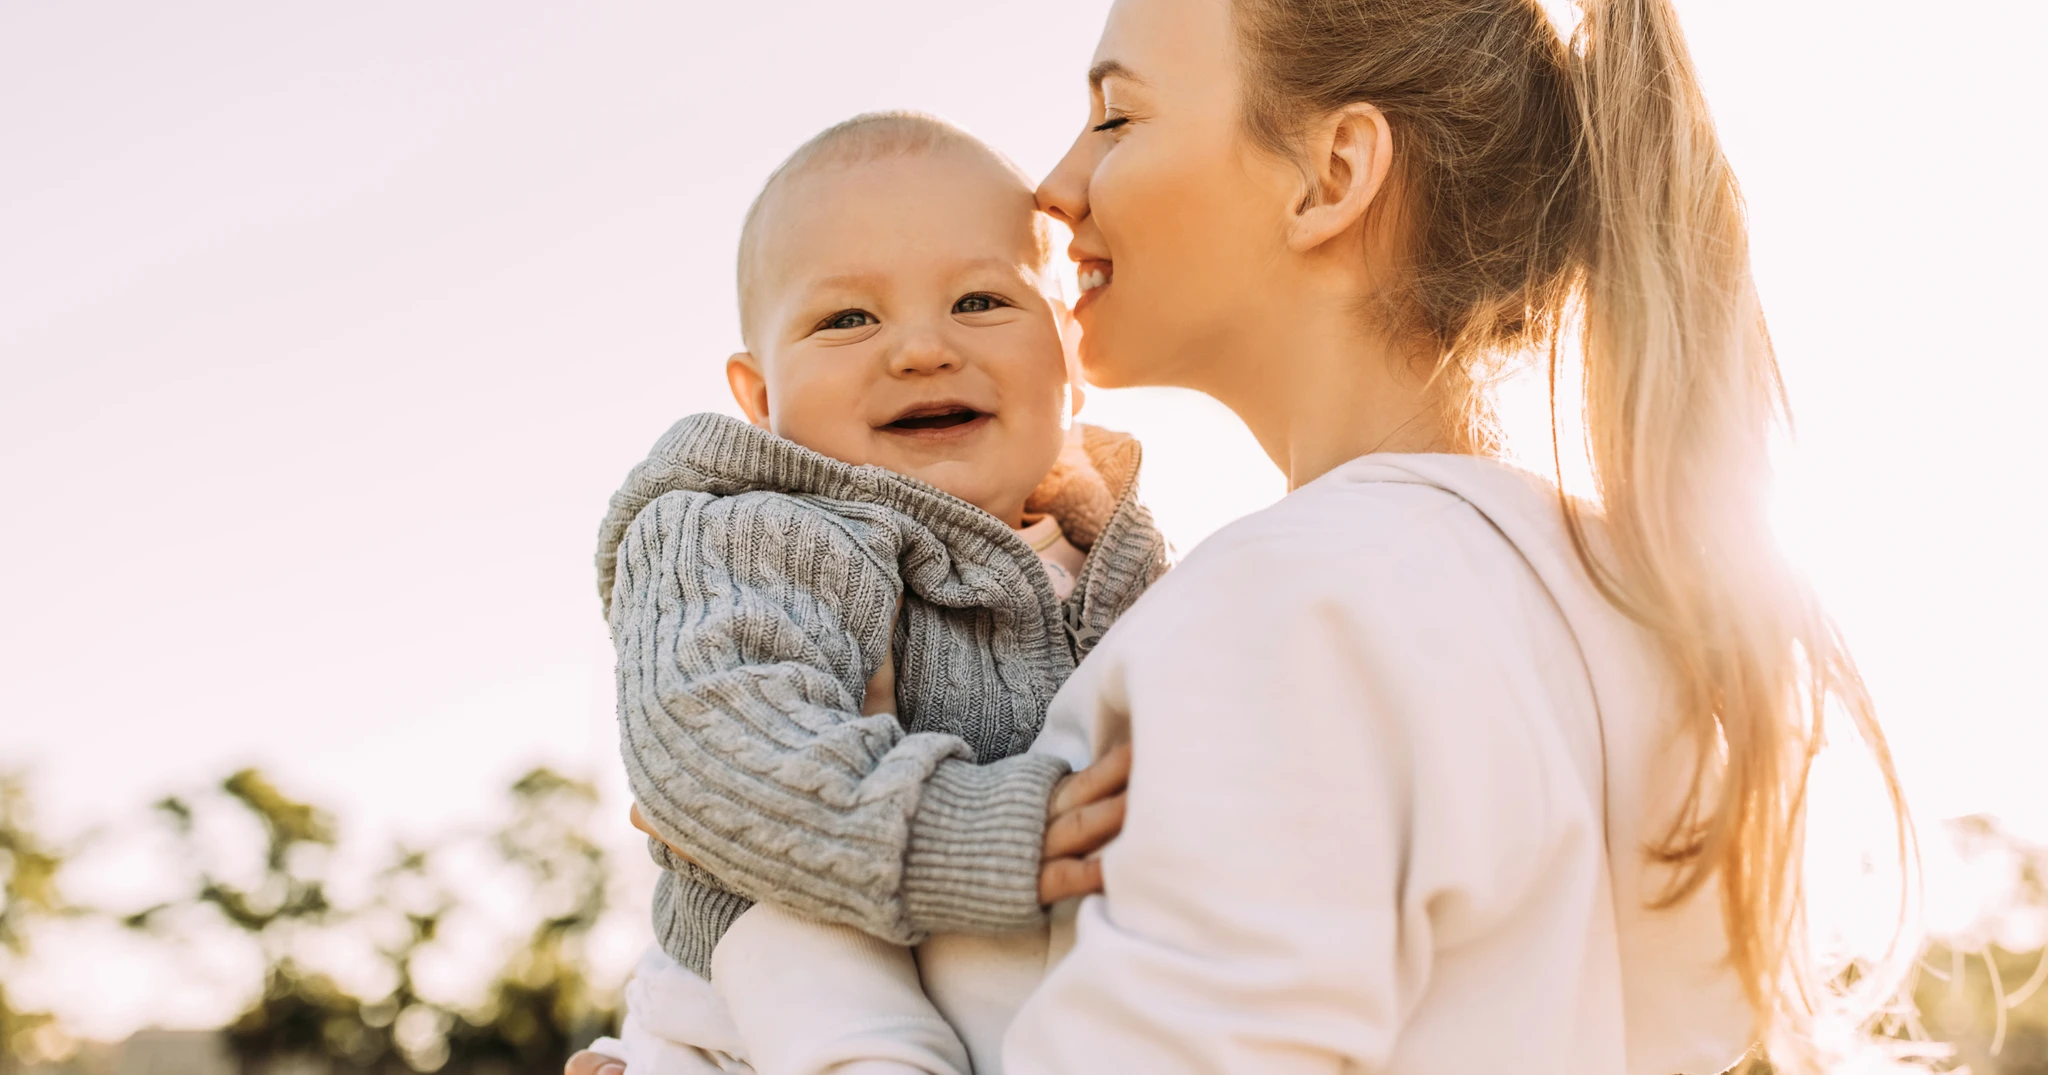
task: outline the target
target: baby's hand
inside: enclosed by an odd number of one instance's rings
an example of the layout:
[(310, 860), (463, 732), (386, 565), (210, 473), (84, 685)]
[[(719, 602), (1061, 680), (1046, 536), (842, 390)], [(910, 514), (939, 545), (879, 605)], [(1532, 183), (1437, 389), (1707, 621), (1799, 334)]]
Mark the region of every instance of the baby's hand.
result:
[[(866, 686), (861, 712), (865, 716), (896, 712), (893, 644), (885, 653), (884, 660)], [(900, 601), (893, 621), (900, 621), (902, 614), (902, 605)]]
[(867, 684), (861, 712), (863, 716), (891, 713), (896, 711), (893, 650), (892, 650)]
[(1040, 902), (1049, 905), (1068, 898), (1103, 891), (1102, 869), (1096, 853), (1120, 832), (1124, 820), (1126, 791), (1133, 754), (1129, 743), (1114, 748), (1087, 768), (1062, 778), (1055, 786), (1048, 808), (1048, 818), (1039, 884)]

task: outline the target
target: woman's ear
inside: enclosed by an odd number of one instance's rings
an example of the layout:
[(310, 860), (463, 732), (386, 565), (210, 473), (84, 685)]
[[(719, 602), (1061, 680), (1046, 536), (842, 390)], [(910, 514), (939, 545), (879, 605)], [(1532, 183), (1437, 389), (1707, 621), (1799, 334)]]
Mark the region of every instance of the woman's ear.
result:
[(1293, 214), (1288, 239), (1290, 248), (1305, 253), (1355, 228), (1382, 191), (1392, 163), (1392, 130), (1383, 112), (1369, 104), (1353, 104), (1334, 113), (1317, 129), (1308, 149), (1310, 187)]
[(769, 429), (769, 402), (766, 381), (757, 359), (749, 352), (741, 351), (730, 356), (726, 366), (727, 380), (736, 402), (750, 423), (764, 429)]

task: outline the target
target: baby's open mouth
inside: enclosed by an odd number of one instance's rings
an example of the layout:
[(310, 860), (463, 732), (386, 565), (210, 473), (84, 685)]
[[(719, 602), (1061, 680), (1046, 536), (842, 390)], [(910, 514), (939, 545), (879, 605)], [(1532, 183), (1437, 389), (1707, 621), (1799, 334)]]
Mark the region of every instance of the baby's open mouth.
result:
[(912, 408), (881, 428), (907, 432), (915, 432), (951, 429), (967, 425), (989, 415), (985, 413), (959, 404), (943, 404)]

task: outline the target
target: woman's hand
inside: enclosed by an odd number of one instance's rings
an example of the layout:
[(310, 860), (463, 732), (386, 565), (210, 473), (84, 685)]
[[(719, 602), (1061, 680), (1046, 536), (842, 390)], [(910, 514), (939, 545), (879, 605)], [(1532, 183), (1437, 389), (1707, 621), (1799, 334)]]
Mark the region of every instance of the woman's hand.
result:
[(1131, 745), (1123, 743), (1086, 768), (1063, 778), (1056, 784), (1048, 806), (1048, 817), (1039, 884), (1039, 902), (1048, 905), (1070, 898), (1103, 890), (1101, 864), (1095, 854), (1121, 831), (1125, 812), (1126, 791), (1132, 759)]
[(626, 1065), (614, 1057), (586, 1050), (573, 1054), (566, 1063), (564, 1075), (626, 1075)]

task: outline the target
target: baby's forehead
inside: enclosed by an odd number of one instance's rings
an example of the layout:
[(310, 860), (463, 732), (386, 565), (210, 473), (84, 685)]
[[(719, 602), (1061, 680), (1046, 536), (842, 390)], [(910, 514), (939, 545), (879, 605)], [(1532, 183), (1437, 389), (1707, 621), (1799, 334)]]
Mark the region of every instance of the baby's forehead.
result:
[(1030, 185), (1006, 160), (969, 139), (881, 155), (795, 160), (775, 177), (756, 204), (743, 231), (739, 271), (743, 317), (770, 292), (793, 286), (835, 261), (904, 268), (970, 261), (1006, 260), (1036, 277), (1047, 272), (1052, 247), (1045, 219), (1036, 212)]
[(833, 231), (852, 231), (884, 221), (901, 231), (906, 242), (951, 235), (965, 242), (1022, 244), (1036, 257), (1038, 218), (1031, 189), (995, 162), (965, 151), (944, 149), (855, 162), (821, 164), (784, 178), (762, 207), (758, 240), (765, 246), (830, 236)]

